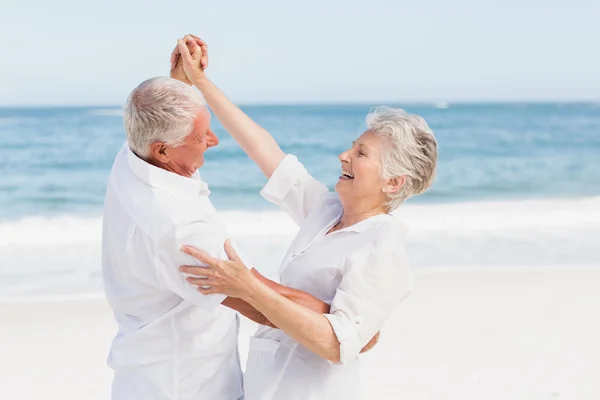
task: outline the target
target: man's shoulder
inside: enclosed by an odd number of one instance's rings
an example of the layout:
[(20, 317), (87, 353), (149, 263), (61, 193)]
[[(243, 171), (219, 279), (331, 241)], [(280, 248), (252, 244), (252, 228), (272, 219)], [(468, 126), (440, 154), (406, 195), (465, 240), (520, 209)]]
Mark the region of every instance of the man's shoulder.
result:
[(207, 198), (194, 201), (177, 197), (161, 189), (152, 187), (140, 181), (129, 181), (120, 188), (116, 190), (112, 199), (107, 196), (105, 204), (105, 218), (110, 217), (111, 211), (119, 209), (142, 231), (158, 243), (167, 235), (188, 236), (196, 232), (214, 231), (224, 229), (224, 225)]
[(166, 235), (187, 235), (195, 230), (212, 230), (223, 225), (208, 197), (203, 195), (196, 198), (189, 198), (177, 196), (164, 189), (154, 187), (138, 178), (127, 166), (123, 148), (116, 157), (110, 176), (105, 203), (105, 219), (115, 219), (117, 223), (126, 223), (123, 218), (129, 219), (137, 228), (157, 242), (161, 241)]

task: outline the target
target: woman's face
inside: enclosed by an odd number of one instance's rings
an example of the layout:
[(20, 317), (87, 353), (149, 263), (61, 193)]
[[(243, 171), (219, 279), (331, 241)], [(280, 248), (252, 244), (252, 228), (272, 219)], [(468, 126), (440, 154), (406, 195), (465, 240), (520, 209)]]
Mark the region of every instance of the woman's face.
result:
[(370, 131), (365, 131), (357, 140), (353, 142), (352, 147), (338, 156), (341, 163), (342, 173), (335, 187), (336, 191), (339, 195), (346, 208), (351, 205), (360, 205), (366, 207), (373, 207), (382, 206), (387, 198), (386, 194), (383, 192), (386, 182), (381, 176), (381, 161), (384, 149), (382, 140)]

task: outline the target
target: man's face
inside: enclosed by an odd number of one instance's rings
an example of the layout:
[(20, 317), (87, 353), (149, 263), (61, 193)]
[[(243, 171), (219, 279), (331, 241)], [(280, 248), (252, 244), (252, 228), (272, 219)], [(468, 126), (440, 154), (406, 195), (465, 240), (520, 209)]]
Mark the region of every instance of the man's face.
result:
[(218, 145), (219, 141), (210, 128), (210, 114), (207, 108), (204, 106), (197, 116), (194, 122), (194, 130), (184, 140), (178, 147), (169, 147), (168, 151), (170, 162), (169, 169), (183, 176), (190, 176), (204, 164), (204, 154), (207, 149)]

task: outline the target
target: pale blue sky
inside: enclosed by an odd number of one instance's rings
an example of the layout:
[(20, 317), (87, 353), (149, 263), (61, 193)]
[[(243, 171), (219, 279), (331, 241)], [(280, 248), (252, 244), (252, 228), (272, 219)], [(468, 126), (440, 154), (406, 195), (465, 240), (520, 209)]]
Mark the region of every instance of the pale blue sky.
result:
[(234, 101), (246, 103), (309, 102), (352, 102), (514, 100), (600, 100), (600, 0), (506, 0), (500, 1), (452, 0), (386, 1), (380, 0), (312, 1), (234, 1), (166, 0), (162, 1), (0, 0), (0, 105), (121, 105), (134, 86), (148, 77), (168, 74), (170, 52), (177, 38), (191, 31), (208, 41), (211, 60), (209, 75)]

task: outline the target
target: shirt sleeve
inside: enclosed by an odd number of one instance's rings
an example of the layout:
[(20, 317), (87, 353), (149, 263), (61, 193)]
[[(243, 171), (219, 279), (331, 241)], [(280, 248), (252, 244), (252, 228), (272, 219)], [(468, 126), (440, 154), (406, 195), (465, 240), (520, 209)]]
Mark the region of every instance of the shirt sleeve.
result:
[(395, 306), (408, 296), (412, 290), (413, 278), (403, 248), (386, 248), (375, 250), (352, 257), (346, 260), (344, 274), (331, 305), (330, 314), (325, 315), (331, 324), (340, 344), (340, 361), (343, 365), (355, 359), (363, 348), (382, 327), (384, 323), (390, 316)]
[[(202, 307), (210, 312), (218, 307), (227, 296), (220, 294), (205, 295), (198, 291), (198, 287), (190, 284), (185, 280), (189, 276), (178, 271), (181, 265), (189, 265), (205, 267), (200, 261), (184, 253), (179, 249), (183, 245), (188, 245), (196, 248), (215, 258), (228, 259), (223, 247), (228, 234), (223, 229), (207, 222), (194, 222), (174, 229), (170, 234), (165, 236), (160, 247), (168, 250), (161, 252), (158, 256), (157, 270), (158, 280), (162, 288), (172, 291), (184, 299)], [(251, 268), (244, 257), (236, 248), (236, 252), (249, 268)]]
[(261, 191), (261, 195), (270, 202), (276, 205), (292, 217), (292, 218), (299, 226), (308, 215), (314, 207), (320, 203), (324, 195), (329, 192), (326, 185), (312, 177), (298, 160), (295, 156), (287, 154), (275, 170), (267, 183)]

